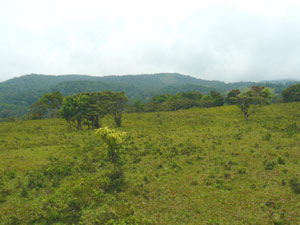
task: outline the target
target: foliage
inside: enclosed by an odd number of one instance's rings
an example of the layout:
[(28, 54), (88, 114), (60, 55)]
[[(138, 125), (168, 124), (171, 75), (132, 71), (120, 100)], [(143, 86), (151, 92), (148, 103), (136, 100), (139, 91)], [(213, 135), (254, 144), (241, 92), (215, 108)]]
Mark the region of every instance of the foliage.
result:
[(121, 126), (121, 122), (124, 105), (128, 100), (123, 92), (119, 93), (115, 93), (110, 91), (104, 91), (106, 92), (88, 93), (80, 93), (72, 96), (68, 96), (64, 98), (60, 112), (61, 117), (67, 120), (70, 125), (72, 121), (76, 121), (77, 125), (77, 129), (82, 129), (82, 123), (84, 123), (90, 128), (99, 128), (101, 124), (100, 121), (106, 114), (112, 114), (114, 117), (117, 126)]
[(109, 129), (108, 127), (103, 127), (105, 128), (100, 128), (96, 131), (96, 135), (98, 135), (105, 145), (107, 150), (107, 154), (110, 161), (113, 163), (114, 167), (114, 174), (116, 171), (116, 167), (121, 165), (121, 158), (122, 150), (127, 134), (124, 132), (120, 132), (113, 129)]
[(51, 92), (53, 93), (48, 93), (44, 95), (38, 100), (35, 104), (31, 105), (31, 118), (34, 119), (51, 118), (58, 117), (58, 112), (62, 104), (63, 97), (60, 92)]
[(108, 98), (109, 103), (108, 104), (108, 111), (113, 115), (114, 119), (115, 122), (118, 127), (121, 127), (122, 121), (122, 117), (124, 109), (125, 104), (129, 101), (124, 92), (117, 93), (109, 91), (104, 92), (104, 93)]
[(88, 118), (87, 113), (89, 105), (89, 96), (83, 93), (81, 94), (74, 95), (72, 96), (68, 96), (64, 98), (60, 112), (61, 117), (65, 119), (70, 123), (72, 121), (76, 121), (77, 123), (77, 129), (81, 129), (82, 127), (82, 122), (83, 120)]
[(27, 107), (19, 106), (17, 106), (13, 104), (0, 103), (0, 120), (1, 118), (8, 119), (16, 116), (19, 117), (26, 115), (28, 112), (28, 111)]
[(139, 112), (139, 113), (144, 111), (144, 109), (145, 105), (143, 104), (141, 100), (136, 100), (133, 105), (132, 104), (133, 110), (131, 111), (135, 112)]
[(226, 103), (230, 105), (234, 105), (235, 103), (234, 98), (235, 98), (241, 93), (239, 89), (234, 89), (230, 91), (227, 95), (226, 99)]
[(212, 106), (222, 106), (224, 103), (224, 99), (221, 94), (215, 91), (211, 91), (210, 94), (210, 95), (212, 98)]
[(153, 98), (150, 102), (145, 105), (145, 111), (174, 111), (182, 109), (187, 109), (195, 107), (205, 107), (205, 108), (209, 107), (220, 106), (224, 104), (224, 100), (220, 93), (213, 91), (210, 92), (210, 95), (204, 95), (204, 97), (201, 93), (193, 91), (192, 92), (180, 93), (182, 92), (175, 94), (177, 95), (166, 94), (155, 96)]
[(289, 87), (282, 92), (283, 100), (285, 102), (296, 102), (300, 101), (300, 84), (296, 84), (298, 85), (294, 85)]
[[(271, 93), (268, 89), (268, 88), (263, 87), (253, 86), (252, 85), (251, 90), (239, 94), (234, 97), (231, 97), (229, 101), (236, 104), (240, 109), (244, 116), (247, 121), (249, 117), (249, 110), (251, 105), (261, 105), (268, 104), (270, 103), (269, 99), (271, 98)], [(237, 93), (236, 90), (235, 93)]]
[(295, 194), (300, 194), (300, 179), (295, 177), (291, 179), (289, 183), (292, 189)]

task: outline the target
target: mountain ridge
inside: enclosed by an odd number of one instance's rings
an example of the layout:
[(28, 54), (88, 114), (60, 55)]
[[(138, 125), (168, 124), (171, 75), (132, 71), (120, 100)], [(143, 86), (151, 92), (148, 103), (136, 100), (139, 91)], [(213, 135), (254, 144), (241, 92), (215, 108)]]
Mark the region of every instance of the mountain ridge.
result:
[(21, 79), (30, 77), (39, 76), (49, 77), (61, 79), (62, 77), (67, 78), (73, 78), (68, 80), (83, 80), (87, 79), (89, 80), (104, 79), (125, 78), (139, 76), (141, 77), (146, 76), (168, 75), (175, 76), (181, 76), (188, 77), (206, 82), (218, 82), (226, 84), (241, 83), (279, 83), (296, 82), (300, 82), (300, 80), (298, 79), (282, 79), (268, 80), (252, 81), (248, 81), (246, 80), (226, 82), (221, 80), (212, 80), (199, 78), (191, 75), (176, 73), (164, 72), (160, 72), (162, 73), (152, 73), (146, 74), (148, 73), (140, 74), (135, 74), (113, 75), (108, 75), (100, 76), (84, 74), (61, 74), (57, 75), (51, 74), (41, 74), (35, 73), (27, 74), (16, 77), (11, 78), (0, 82), (0, 86), (3, 83), (10, 81), (9, 82), (22, 78)]

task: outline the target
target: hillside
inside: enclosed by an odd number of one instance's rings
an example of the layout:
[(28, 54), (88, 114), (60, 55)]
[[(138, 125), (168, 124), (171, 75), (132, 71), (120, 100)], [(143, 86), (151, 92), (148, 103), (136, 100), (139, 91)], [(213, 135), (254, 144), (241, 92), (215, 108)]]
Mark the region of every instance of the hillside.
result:
[[(95, 130), (69, 131), (66, 122), (60, 119), (49, 119), (33, 121), (20, 121), (0, 124), (0, 224), (297, 224), (300, 218), (299, 205), (300, 198), (299, 153), (300, 126), (299, 117), (299, 103), (289, 103), (272, 105), (258, 108), (247, 123), (236, 106), (228, 106), (205, 109), (195, 109), (172, 112), (125, 114), (123, 120), (123, 127), (118, 130), (127, 132), (129, 138), (124, 149), (123, 160), (123, 174), (116, 178), (111, 175), (112, 165), (107, 159), (104, 147), (95, 135)], [(111, 117), (106, 117), (103, 121), (104, 126), (115, 127)]]
[(33, 74), (23, 76), (0, 83), (0, 118), (7, 117), (7, 115), (15, 115), (20, 116), (27, 112), (28, 107), (37, 101), (43, 94), (55, 91), (59, 91), (66, 96), (81, 92), (95, 92), (109, 90), (118, 92), (123, 90), (132, 102), (138, 99), (146, 102), (150, 101), (153, 96), (161, 94), (175, 94), (179, 92), (198, 91), (203, 94), (207, 94), (212, 90), (217, 91), (224, 94), (233, 89), (240, 89), (247, 88), (253, 85), (262, 85), (274, 88), (275, 92), (280, 95), (283, 90), (297, 81), (271, 82), (258, 83), (250, 82), (226, 83), (219, 81), (211, 81), (199, 79), (190, 76), (173, 73), (161, 73), (159, 74), (131, 75), (121, 76), (113, 76), (97, 77), (85, 75), (65, 75), (57, 76)]

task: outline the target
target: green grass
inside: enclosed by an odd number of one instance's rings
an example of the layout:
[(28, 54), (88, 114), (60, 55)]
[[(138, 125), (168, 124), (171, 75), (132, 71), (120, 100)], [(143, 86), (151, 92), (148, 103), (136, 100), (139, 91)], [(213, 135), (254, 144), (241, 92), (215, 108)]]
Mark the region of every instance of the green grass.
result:
[[(69, 131), (66, 122), (59, 119), (32, 121), (22, 121), (0, 124), (0, 224), (114, 224), (211, 224), (298, 224), (300, 216), (300, 175), (299, 170), (300, 150), (300, 103), (288, 103), (257, 108), (247, 122), (236, 106), (229, 106), (204, 109), (194, 109), (172, 112), (125, 114), (123, 120), (123, 127), (117, 129), (127, 132), (130, 137), (124, 151), (123, 159), (124, 163), (123, 167), (124, 177), (113, 179), (111, 175), (112, 165), (106, 158), (105, 149), (95, 135), (93, 130)], [(103, 125), (114, 127), (112, 118), (107, 117), (103, 121)]]

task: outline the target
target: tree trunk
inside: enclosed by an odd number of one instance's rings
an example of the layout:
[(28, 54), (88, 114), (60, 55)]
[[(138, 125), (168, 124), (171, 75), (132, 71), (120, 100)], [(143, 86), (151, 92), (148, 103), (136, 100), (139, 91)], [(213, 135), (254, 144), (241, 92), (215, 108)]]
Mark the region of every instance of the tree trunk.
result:
[(96, 128), (100, 128), (99, 120), (98, 116), (95, 117), (94, 126)]
[(80, 130), (81, 128), (81, 119), (77, 119), (77, 129)]
[(246, 111), (244, 114), (246, 121), (248, 121), (248, 113)]

